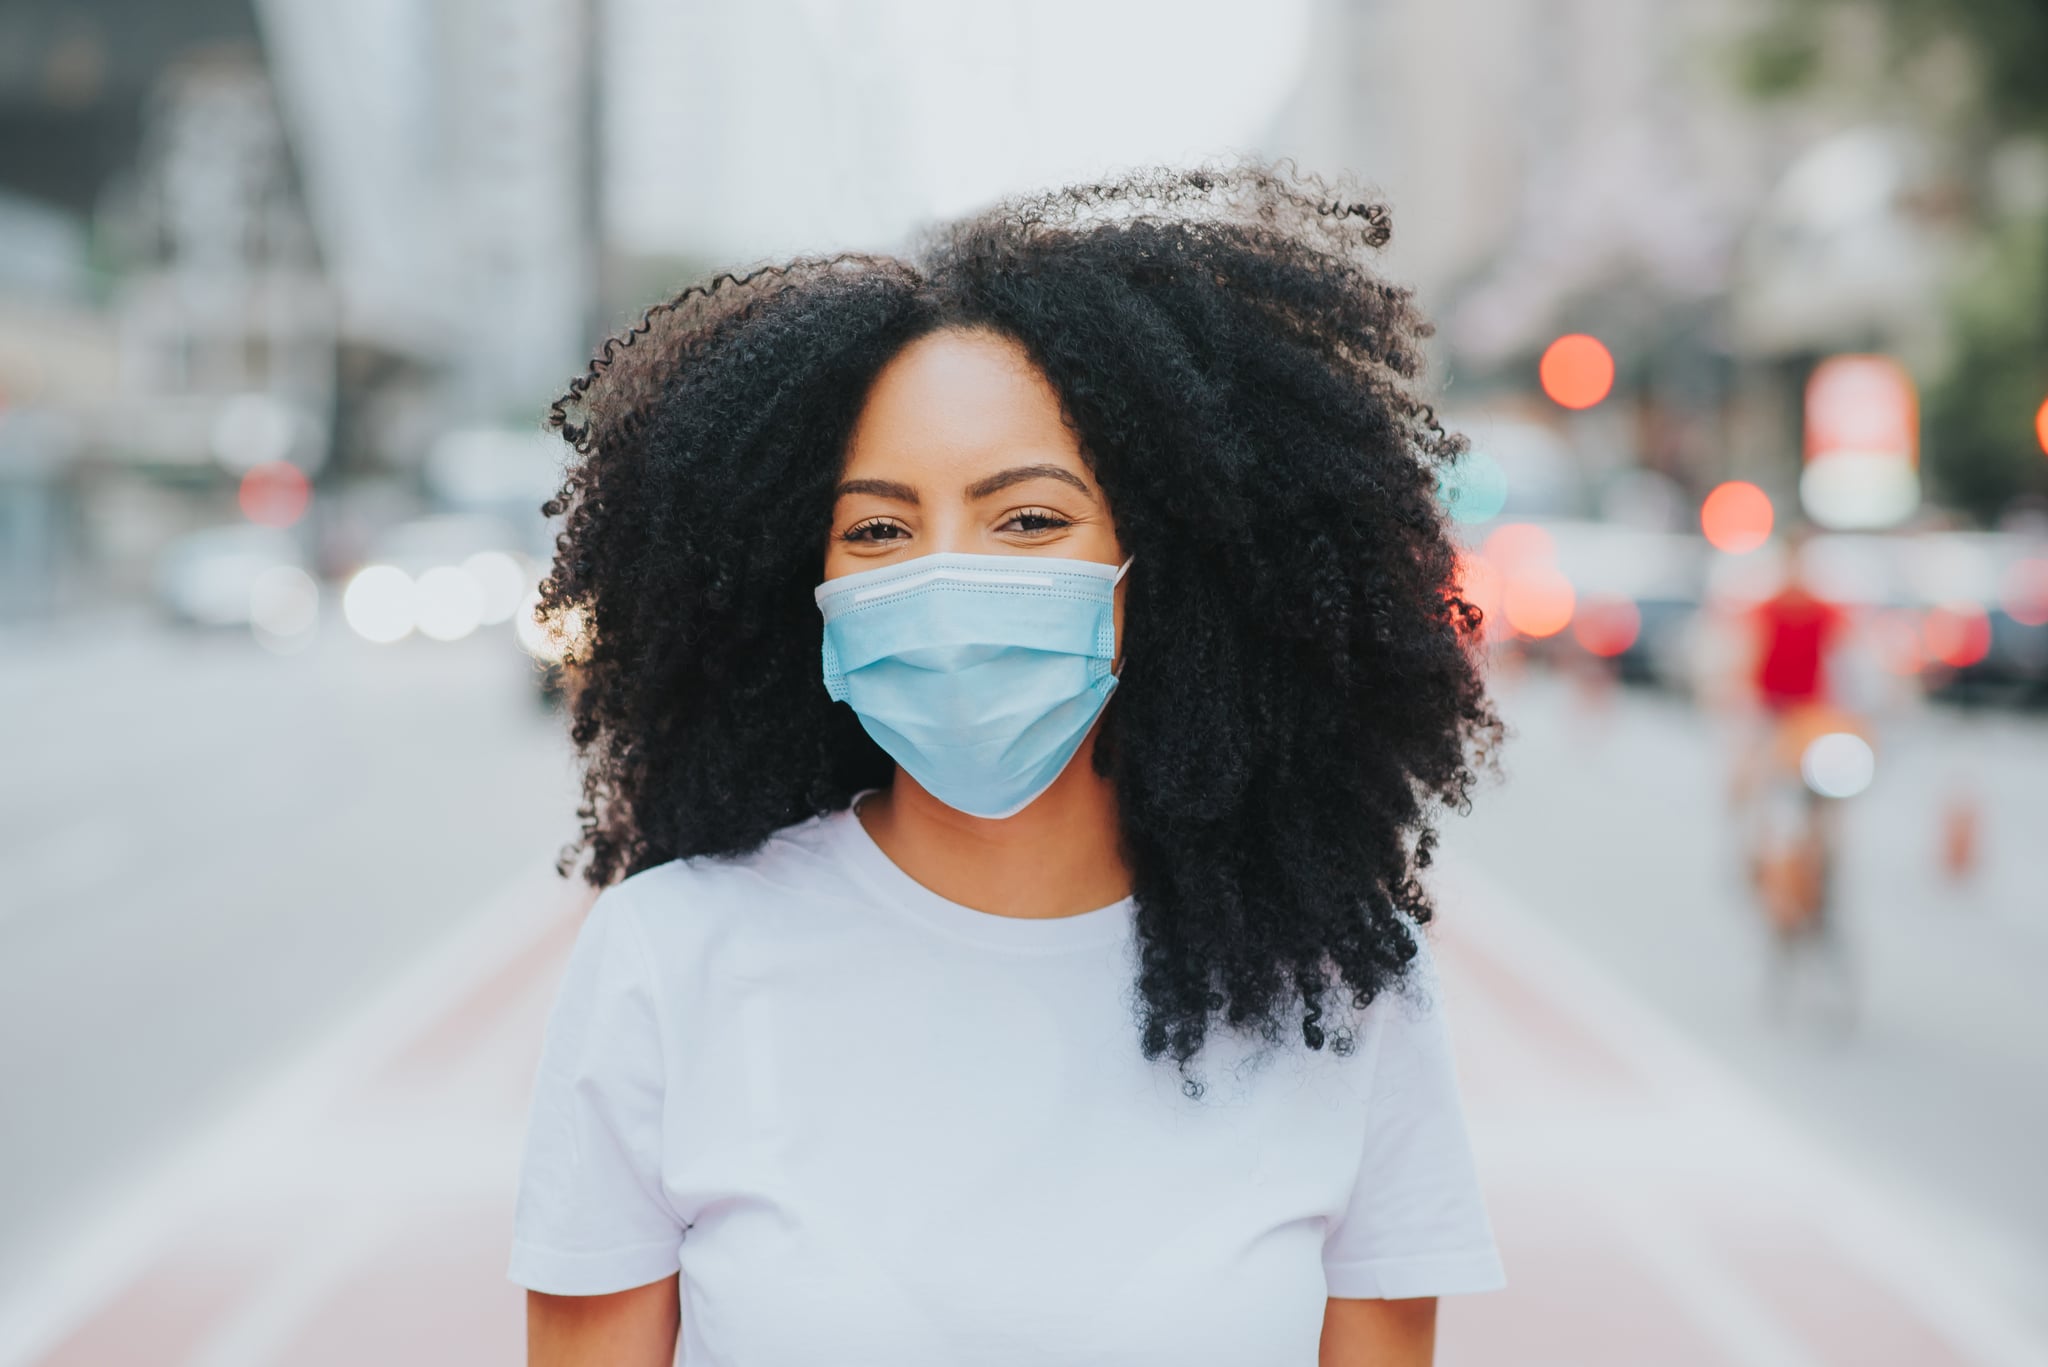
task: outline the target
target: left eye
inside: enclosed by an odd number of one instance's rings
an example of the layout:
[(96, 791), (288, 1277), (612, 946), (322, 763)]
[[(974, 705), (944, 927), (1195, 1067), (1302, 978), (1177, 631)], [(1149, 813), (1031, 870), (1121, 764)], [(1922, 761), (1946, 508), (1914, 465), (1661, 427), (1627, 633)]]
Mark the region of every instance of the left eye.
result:
[(1067, 520), (1049, 512), (1038, 510), (1032, 510), (1014, 514), (1006, 526), (1022, 532), (1040, 532), (1070, 525)]

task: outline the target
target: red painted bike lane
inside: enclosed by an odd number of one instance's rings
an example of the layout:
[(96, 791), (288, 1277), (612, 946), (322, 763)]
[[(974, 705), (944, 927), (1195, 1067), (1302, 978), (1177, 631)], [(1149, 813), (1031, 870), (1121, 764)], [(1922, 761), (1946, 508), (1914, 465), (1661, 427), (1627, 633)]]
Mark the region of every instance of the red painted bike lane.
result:
[[(2048, 1351), (2017, 1314), (1986, 1297), (1923, 1229), (1590, 966), (1499, 889), (1452, 869), (1439, 880), (1445, 910), (1436, 935), (1474, 1139), (1511, 1285), (1504, 1292), (1444, 1301), (1438, 1360), (1447, 1367), (1567, 1367), (2048, 1365)], [(0, 1361), (41, 1367), (268, 1367), (519, 1362), (523, 1351), (521, 1294), (503, 1278), (523, 1111), (547, 1006), (586, 896), (539, 876), (523, 880), (280, 1087), (114, 1206), (41, 1283), (0, 1297)]]

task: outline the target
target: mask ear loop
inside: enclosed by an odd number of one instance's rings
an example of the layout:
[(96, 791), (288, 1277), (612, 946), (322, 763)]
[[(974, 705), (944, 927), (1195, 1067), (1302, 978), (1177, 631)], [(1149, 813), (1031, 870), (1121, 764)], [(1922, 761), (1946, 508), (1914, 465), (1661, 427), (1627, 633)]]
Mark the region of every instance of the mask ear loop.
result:
[[(1122, 658), (1122, 642), (1120, 632), (1116, 643), (1117, 653), (1111, 664), (1111, 677), (1119, 677)], [(1128, 572), (1135, 560), (1134, 554), (1120, 566), (1111, 582), (1113, 588), (1120, 583)]]

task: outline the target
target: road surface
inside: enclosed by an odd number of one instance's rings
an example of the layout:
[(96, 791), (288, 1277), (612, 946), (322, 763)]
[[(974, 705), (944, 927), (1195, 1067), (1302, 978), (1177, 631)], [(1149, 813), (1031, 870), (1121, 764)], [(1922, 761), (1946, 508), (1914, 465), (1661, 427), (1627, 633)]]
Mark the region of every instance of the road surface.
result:
[(558, 721), (536, 706), (527, 663), (505, 637), (375, 647), (334, 628), (302, 657), (266, 655), (248, 636), (167, 632), (132, 626), (18, 644), (0, 664), (7, 762), (0, 802), (0, 1088), (10, 1118), (1, 1130), (0, 1287), (42, 1259), (49, 1241), (302, 1050), (516, 872), (543, 865), (574, 831), (572, 769)]

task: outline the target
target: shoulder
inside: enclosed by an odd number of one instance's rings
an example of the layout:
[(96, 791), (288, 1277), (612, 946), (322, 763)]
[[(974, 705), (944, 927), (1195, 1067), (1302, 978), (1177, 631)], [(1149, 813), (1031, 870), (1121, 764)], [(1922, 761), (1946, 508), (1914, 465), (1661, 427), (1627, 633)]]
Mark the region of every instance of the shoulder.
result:
[(1401, 977), (1385, 986), (1364, 1011), (1357, 1041), (1361, 1074), (1375, 1097), (1403, 1097), (1420, 1106), (1432, 1097), (1456, 1107), (1455, 1056), (1452, 1021), (1448, 1017), (1445, 987), (1434, 945), (1426, 928), (1411, 927), (1417, 951)]
[(704, 946), (735, 935), (756, 933), (772, 925), (783, 930), (830, 899), (841, 880), (834, 875), (836, 826), (847, 814), (831, 812), (781, 829), (752, 851), (737, 855), (678, 858), (640, 871), (601, 892), (590, 910), (591, 921), (630, 927), (630, 935), (655, 948), (675, 948), (679, 941)]
[(1382, 1088), (1390, 1077), (1429, 1059), (1449, 1056), (1443, 982), (1429, 930), (1402, 916), (1411, 934), (1417, 951), (1398, 976), (1384, 984), (1363, 1009), (1350, 1016), (1352, 1039), (1352, 1064), (1359, 1079)]

